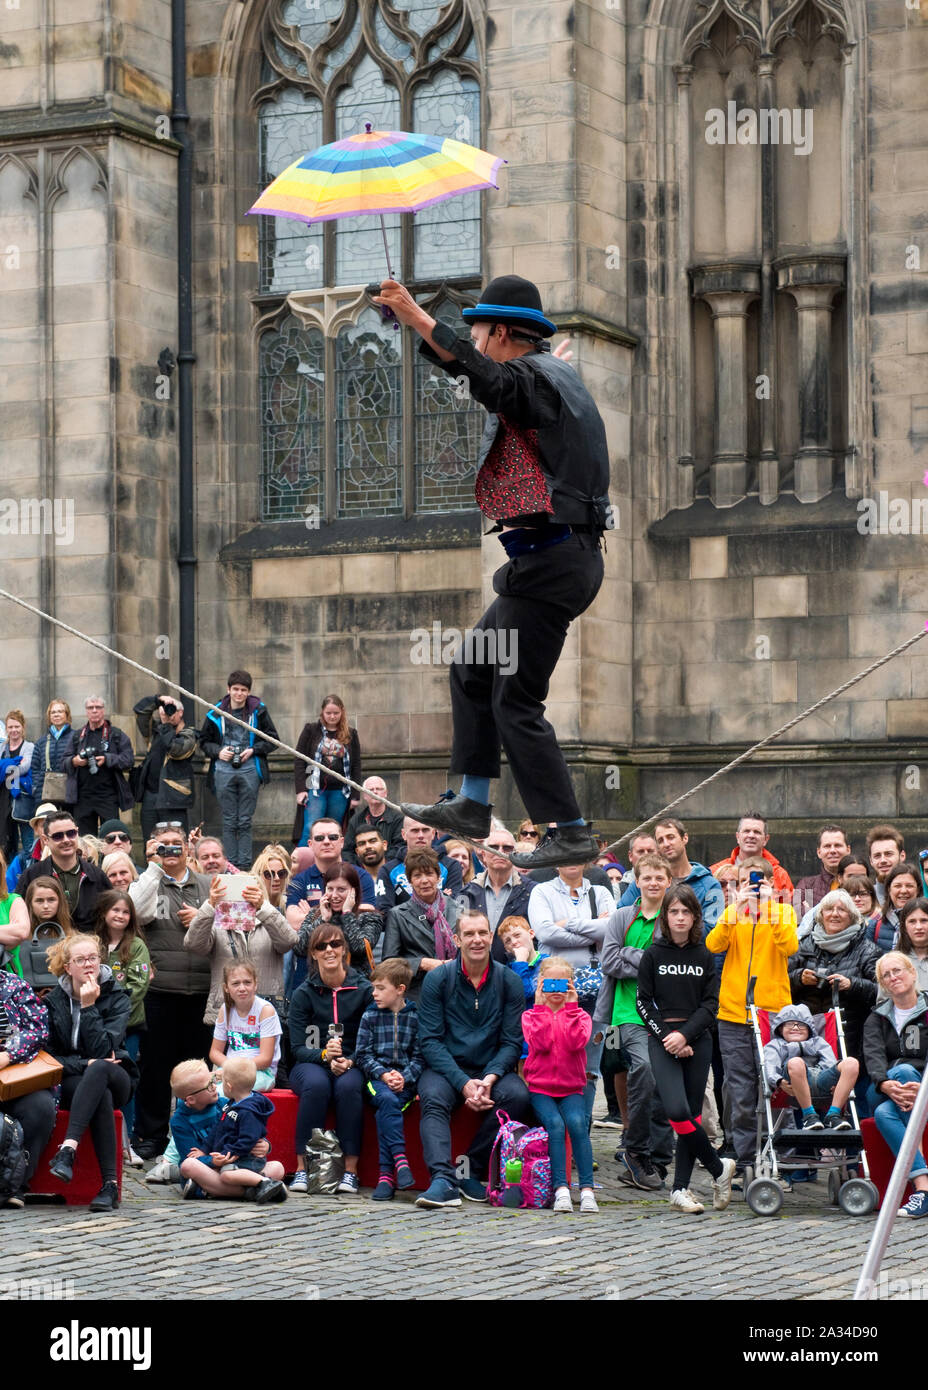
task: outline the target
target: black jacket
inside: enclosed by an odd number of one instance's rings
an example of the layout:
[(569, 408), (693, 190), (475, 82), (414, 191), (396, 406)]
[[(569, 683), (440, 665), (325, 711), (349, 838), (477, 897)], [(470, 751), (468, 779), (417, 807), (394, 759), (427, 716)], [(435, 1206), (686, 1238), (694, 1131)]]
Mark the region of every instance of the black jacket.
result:
[[(645, 1025), (656, 1038), (660, 1039), (677, 1030), (691, 1043), (713, 1025), (718, 1011), (719, 981), (713, 956), (703, 944), (677, 946), (659, 938), (643, 951), (638, 970), (637, 1009)], [(669, 1017), (686, 1019), (683, 1023), (664, 1021)]]
[(85, 740), (99, 749), (105, 740), (107, 746), (104, 754), (105, 762), (95, 775), (90, 775), (87, 768), (75, 768), (72, 763), (68, 771), (68, 804), (77, 804), (87, 797), (90, 804), (109, 794), (115, 796), (120, 811), (134, 807), (134, 799), (125, 775), (134, 765), (135, 753), (130, 738), (120, 729), (105, 719), (99, 730), (92, 731), (88, 723), (74, 733), (71, 757), (79, 755)]
[(138, 1078), (138, 1069), (123, 1045), (131, 1009), (131, 1002), (127, 991), (115, 981), (109, 968), (103, 965), (100, 974), (100, 993), (95, 1005), (80, 1009), (79, 1029), (76, 1049), (72, 1041), (74, 1014), (70, 976), (60, 976), (57, 986), (48, 993), (44, 1002), (48, 1011), (48, 1050), (62, 1063), (64, 1076), (80, 1075), (86, 1070), (88, 1061), (108, 1058), (113, 1052), (133, 1081)]
[[(305, 723), (296, 745), (298, 751), (312, 758), (325, 732), (321, 720)], [(348, 754), (349, 758), (348, 776), (359, 785), (362, 781), (361, 751), (357, 730), (352, 728), (349, 732)], [(312, 765), (294, 758), (294, 794), (299, 795), (307, 790), (307, 779), (315, 770)], [(297, 805), (293, 830), (293, 838), (296, 843), (302, 837), (305, 806)], [(343, 806), (347, 809), (351, 798), (360, 795), (345, 786), (344, 791), (348, 793)], [(344, 770), (339, 766), (339, 773)]]
[[(77, 905), (71, 908), (71, 920), (76, 930), (93, 933), (95, 924), (96, 903), (100, 893), (110, 889), (111, 885), (105, 874), (89, 860), (79, 858), (79, 863), (82, 873), (79, 883)], [(27, 887), (34, 879), (42, 876), (59, 877), (51, 855), (39, 860), (32, 861), (18, 880), (17, 891), (23, 897)]]
[(478, 468), (486, 461), (499, 427), (499, 413), (515, 425), (537, 430), (539, 458), (553, 509), (552, 522), (604, 528), (609, 478), (609, 458), (604, 423), (595, 403), (575, 370), (545, 349), (535, 350), (504, 363), (496, 363), (476, 350), (469, 338), (459, 337), (452, 327), (438, 323), (431, 336), (440, 347), (455, 354), (453, 361), (443, 363), (428, 344), (421, 343), (420, 353), (453, 377), (466, 376), (474, 398), (490, 412), (479, 447)]
[[(429, 972), (420, 971), (420, 963), (423, 958), (435, 959), (435, 941), (434, 930), (428, 922), (424, 912), (413, 899), (409, 898), (398, 906), (390, 909), (387, 915), (382, 946), (381, 959), (398, 958), (406, 960), (414, 972), (412, 981), (407, 992), (407, 997), (414, 1000), (419, 998), (424, 981)], [(461, 910), (460, 902), (453, 899), (446, 899), (443, 905), (444, 915), (449, 927), (453, 929)]]
[(879, 950), (867, 937), (866, 925), (862, 924), (859, 933), (842, 954), (836, 956), (815, 945), (811, 932), (800, 940), (798, 951), (789, 959), (788, 972), (793, 1002), (806, 1005), (812, 1014), (828, 1012), (833, 1006), (831, 986), (826, 983), (820, 986), (803, 984), (801, 978), (803, 971), (809, 969), (818, 972), (844, 975), (851, 980), (851, 988), (838, 996), (844, 1019), (847, 1051), (852, 1056), (860, 1058), (864, 1023), (876, 1002), (875, 965), (880, 956)]
[(418, 1005), (420, 1046), (427, 1066), (442, 1075), (457, 1091), (461, 1091), (468, 1080), (492, 1074), (501, 1076), (514, 1069), (522, 1053), (523, 1036), (521, 1022), (525, 1002), (523, 984), (518, 975), (506, 966), (490, 960), (487, 976), (480, 991), (474, 988), (458, 959), (444, 964), (428, 973)]
[(329, 1024), (336, 1022), (343, 1024), (342, 1055), (347, 1058), (353, 1057), (361, 1017), (374, 998), (371, 983), (349, 967), (343, 985), (336, 989), (324, 984), (317, 973), (310, 975), (294, 992), (291, 999), (288, 1023), (292, 1055), (295, 1063), (322, 1063), (321, 1052), (326, 1046)]
[(140, 735), (151, 745), (137, 775), (138, 801), (142, 800), (149, 771), (157, 766), (158, 774), (157, 798), (156, 805), (168, 809), (180, 809), (190, 806), (194, 800), (193, 777), (193, 759), (199, 750), (198, 735), (195, 727), (188, 725), (179, 730), (172, 725), (156, 718), (158, 696), (150, 696), (136, 703), (134, 710)]
[(928, 1056), (928, 995), (921, 991), (916, 998), (923, 1011), (913, 1015), (904, 1026), (901, 1035), (896, 1031), (893, 1015), (893, 1000), (889, 998), (881, 1002), (867, 1017), (863, 1031), (863, 1050), (865, 1067), (873, 1085), (878, 1089), (881, 1083), (887, 1080), (889, 1070), (899, 1063), (907, 1063), (920, 1072), (924, 1070)]
[(348, 822), (345, 832), (345, 844), (342, 857), (345, 862), (358, 863), (355, 847), (357, 834), (366, 829), (378, 829), (382, 837), (387, 843), (386, 860), (392, 860), (400, 857), (405, 848), (401, 833), (404, 819), (403, 815), (386, 807), (381, 817), (375, 819), (371, 816), (369, 807), (365, 803), (353, 812)]
[[(246, 745), (252, 747), (261, 785), (265, 784), (269, 778), (268, 757), (273, 747), (259, 736), (263, 732), (278, 740), (279, 736), (264, 703), (257, 696), (249, 695), (242, 710), (232, 711), (230, 695), (226, 694), (217, 704), (220, 711), (233, 714), (235, 718), (249, 724), (251, 729)], [(224, 742), (222, 715), (211, 711), (207, 715), (198, 736), (202, 752), (210, 761), (208, 776), (208, 785), (211, 791), (215, 789), (214, 774), (215, 765)]]

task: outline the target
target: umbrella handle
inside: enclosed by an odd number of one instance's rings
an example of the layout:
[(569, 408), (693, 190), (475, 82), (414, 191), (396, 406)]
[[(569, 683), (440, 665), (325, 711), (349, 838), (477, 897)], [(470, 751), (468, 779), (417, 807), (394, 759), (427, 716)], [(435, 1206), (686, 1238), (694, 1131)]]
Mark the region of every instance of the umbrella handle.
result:
[[(400, 324), (396, 317), (395, 313), (388, 306), (382, 305), (375, 306), (380, 312), (382, 317), (385, 322), (393, 322), (394, 331), (399, 331)], [(373, 282), (365, 287), (365, 291), (368, 296), (372, 298), (381, 293), (381, 285), (376, 282)]]

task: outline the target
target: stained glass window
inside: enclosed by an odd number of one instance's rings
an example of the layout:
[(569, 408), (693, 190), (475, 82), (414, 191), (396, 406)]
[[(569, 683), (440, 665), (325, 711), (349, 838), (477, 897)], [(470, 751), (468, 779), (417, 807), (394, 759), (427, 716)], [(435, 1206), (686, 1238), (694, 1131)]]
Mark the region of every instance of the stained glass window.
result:
[[(281, 218), (259, 217), (259, 311), (280, 326), (264, 333), (259, 344), (263, 464), (263, 510), (267, 520), (297, 519), (318, 506), (328, 519), (469, 510), (473, 507), (473, 479), (483, 412), (417, 352), (398, 334), (368, 305), (358, 305), (344, 321), (356, 287), (386, 277), (387, 253), (379, 215), (308, 224)], [(479, 58), (473, 25), (473, 0), (271, 0), (262, 37), (262, 71), (258, 110), (260, 188), (306, 152), (371, 127), (432, 133), (481, 145), (480, 87), (472, 72)], [(412, 214), (384, 216), (390, 265), (420, 299), (431, 300), (441, 282), (451, 281), (453, 293), (477, 293), (481, 273), (480, 193), (469, 193)], [(390, 28), (399, 15), (430, 57), (442, 53), (442, 66), (422, 81), (415, 68), (417, 46)], [(461, 327), (457, 302), (443, 300), (442, 319)], [(296, 292), (304, 297), (293, 302), (300, 317), (285, 316), (285, 297)], [(306, 315), (326, 325), (335, 318), (332, 330), (301, 326)]]
[(336, 345), (337, 458), (336, 462), (337, 516), (344, 517), (402, 515), (401, 414), (401, 334), (393, 332), (375, 309), (365, 309), (356, 324), (341, 328)]
[(266, 519), (275, 520), (302, 516), (308, 519), (321, 516), (324, 506), (324, 341), (321, 331), (305, 329), (295, 317), (289, 315), (277, 329), (262, 334), (259, 347), (260, 400), (263, 447), (262, 472), (263, 513)]
[[(457, 512), (473, 507), (477, 452), (485, 415), (471, 398), (464, 380), (456, 380), (417, 353), (415, 373), (415, 456), (416, 510), (424, 512)], [(445, 302), (434, 316), (463, 334), (468, 331), (462, 320), (458, 306)]]
[[(323, 232), (321, 224), (311, 225), (291, 219), (258, 216), (260, 287), (263, 292), (282, 292), (319, 286), (323, 283)], [(307, 97), (299, 87), (291, 86), (281, 90), (273, 100), (262, 103), (259, 115), (259, 173), (261, 190), (298, 158), (322, 143), (322, 103), (315, 97)]]
[[(425, 278), (440, 276), (453, 264), (456, 274), (480, 273), (480, 192), (472, 192), (451, 198), (416, 213), (414, 217), (414, 256), (415, 276)], [(444, 68), (431, 81), (415, 87), (413, 106), (413, 131), (446, 136), (473, 145), (480, 146), (480, 108), (478, 83)]]

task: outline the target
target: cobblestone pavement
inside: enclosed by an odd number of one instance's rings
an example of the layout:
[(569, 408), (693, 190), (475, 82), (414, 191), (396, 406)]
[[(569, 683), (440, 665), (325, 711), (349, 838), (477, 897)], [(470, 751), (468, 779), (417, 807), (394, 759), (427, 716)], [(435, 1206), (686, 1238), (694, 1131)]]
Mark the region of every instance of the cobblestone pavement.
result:
[[(602, 1185), (598, 1217), (500, 1210), (465, 1202), (461, 1208), (429, 1212), (414, 1208), (415, 1192), (381, 1205), (359, 1198), (292, 1198), (285, 1204), (265, 1208), (213, 1201), (181, 1202), (175, 1188), (143, 1184), (140, 1174), (127, 1170), (122, 1207), (112, 1216), (92, 1216), (83, 1208), (35, 1207), (0, 1214), (6, 1297), (16, 1297), (15, 1280), (29, 1293), (30, 1281), (57, 1281), (57, 1295), (77, 1299), (279, 1298), (442, 1299), (849, 1299), (876, 1217), (852, 1218), (829, 1206), (824, 1182), (796, 1188), (775, 1218), (756, 1218), (737, 1193), (728, 1212), (686, 1216), (669, 1211), (665, 1193), (654, 1198), (623, 1186), (615, 1179), (615, 1130), (593, 1129)], [(924, 1226), (899, 1222), (883, 1266), (888, 1279), (925, 1279)], [(706, 1197), (705, 1174), (693, 1187)]]

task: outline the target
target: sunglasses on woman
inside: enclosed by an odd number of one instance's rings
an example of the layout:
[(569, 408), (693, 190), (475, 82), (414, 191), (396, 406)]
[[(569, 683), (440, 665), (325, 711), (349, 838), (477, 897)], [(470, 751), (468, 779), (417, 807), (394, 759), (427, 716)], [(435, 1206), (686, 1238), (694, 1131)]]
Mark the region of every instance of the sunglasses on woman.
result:
[(342, 944), (340, 941), (332, 940), (320, 944), (314, 949), (314, 953), (323, 954), (330, 950), (335, 951), (341, 950)]
[(286, 876), (286, 870), (277, 871), (267, 869), (261, 872), (266, 880), (275, 879), (273, 880), (284, 879)]

